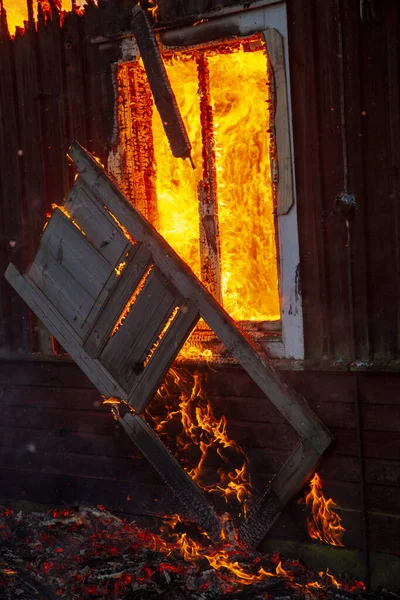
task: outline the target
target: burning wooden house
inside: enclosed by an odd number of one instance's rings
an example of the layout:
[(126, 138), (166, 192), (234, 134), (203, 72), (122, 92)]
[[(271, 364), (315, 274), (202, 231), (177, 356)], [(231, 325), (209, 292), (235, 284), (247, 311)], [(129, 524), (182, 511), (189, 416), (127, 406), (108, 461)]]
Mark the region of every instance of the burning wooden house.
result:
[(325, 544), (361, 551), (365, 563), (352, 574), (379, 582), (390, 581), (390, 573), (377, 567), (398, 561), (399, 508), (398, 285), (391, 265), (398, 255), (397, 218), (399, 102), (397, 37), (400, 17), (394, 1), (327, 0), (323, 3), (273, 0), (202, 2), (112, 0), (62, 7), (58, 2), (28, 1), (25, 24), (10, 36), (6, 2), (0, 12), (0, 128), (2, 253), (0, 340), (3, 426), (0, 438), (0, 499), (70, 507), (101, 504), (139, 520), (181, 518), (196, 521), (213, 541), (225, 530), (220, 515), (229, 512), (244, 546), (279, 550), (294, 542), (297, 554)]

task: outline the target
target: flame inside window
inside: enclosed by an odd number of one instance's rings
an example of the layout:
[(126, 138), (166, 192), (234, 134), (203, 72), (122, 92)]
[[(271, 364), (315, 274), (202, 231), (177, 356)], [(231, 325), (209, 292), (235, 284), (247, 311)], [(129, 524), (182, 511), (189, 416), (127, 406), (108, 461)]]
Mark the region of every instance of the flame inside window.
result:
[(270, 167), (273, 144), (270, 120), (268, 62), (262, 40), (254, 38), (189, 52), (169, 53), (164, 58), (168, 74), (193, 147), (192, 154), (196, 169), (192, 169), (190, 163), (173, 157), (158, 113), (154, 106), (141, 62), (120, 64), (118, 74), (118, 118), (120, 138), (119, 167), (115, 173), (125, 193), (135, 205), (154, 225), (235, 320), (272, 321), (280, 319), (273, 188)]

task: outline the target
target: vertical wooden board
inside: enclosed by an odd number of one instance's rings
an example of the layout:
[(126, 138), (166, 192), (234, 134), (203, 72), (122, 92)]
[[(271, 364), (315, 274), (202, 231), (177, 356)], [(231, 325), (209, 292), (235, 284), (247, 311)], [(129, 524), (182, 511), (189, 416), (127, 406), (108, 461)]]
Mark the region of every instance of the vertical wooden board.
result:
[(150, 350), (178, 302), (177, 293), (157, 268), (153, 268), (143, 288), (119, 329), (110, 338), (100, 356), (99, 360), (104, 367), (108, 369), (113, 376), (125, 390), (130, 390), (134, 384), (135, 376), (141, 373), (144, 367), (144, 362)]
[(290, 67), (296, 176), (296, 180), (301, 268), (301, 279), (305, 341), (305, 358), (319, 357), (329, 354), (330, 349), (329, 330), (329, 317), (327, 287), (326, 249), (324, 236), (323, 209), (321, 202), (323, 191), (322, 184), (321, 159), (319, 151), (318, 95), (315, 82), (317, 63), (317, 54), (313, 42), (315, 35), (313, 20), (313, 5), (306, 0), (298, 0), (288, 5), (288, 30)]
[(397, 357), (400, 353), (400, 204), (399, 200), (400, 194), (400, 148), (398, 142), (400, 138), (400, 53), (399, 49), (400, 29), (400, 18), (398, 6), (394, 0), (384, 6), (385, 16), (386, 43), (388, 55), (387, 59), (388, 71), (388, 118), (389, 175), (390, 199), (392, 200), (396, 258), (396, 272), (397, 290), (396, 294), (397, 306), (397, 343), (395, 351)]
[(359, 71), (360, 59), (360, 53), (364, 53), (364, 47), (360, 47), (356, 33), (361, 26), (359, 8), (358, 3), (344, 2), (342, 6), (342, 20), (344, 47), (345, 108), (346, 127), (349, 169), (349, 185), (351, 192), (356, 195), (357, 210), (352, 223), (354, 258), (356, 267), (354, 271), (354, 290), (357, 309), (355, 315), (357, 335), (355, 352), (357, 357), (364, 358), (369, 357), (370, 351), (370, 324), (373, 317), (370, 313), (368, 253), (367, 248), (367, 213), (364, 165), (363, 160), (364, 144), (362, 131), (365, 118), (362, 114), (362, 107), (361, 88), (359, 78), (353, 75)]
[[(22, 229), (21, 208), (21, 164), (22, 158), (18, 152), (20, 148), (20, 139), (18, 105), (16, 83), (16, 70), (14, 50), (14, 44), (8, 36), (4, 36), (0, 41), (0, 113), (3, 117), (0, 121), (0, 162), (1, 166), (0, 205), (0, 229), (2, 233), (0, 243), (0, 274), (4, 273), (9, 260), (13, 260), (16, 264), (21, 265), (24, 255), (24, 238), (21, 234)], [(0, 287), (0, 347), (6, 351), (30, 351), (28, 309), (15, 294), (1, 276)]]
[(336, 215), (333, 209), (336, 196), (345, 189), (345, 152), (343, 143), (346, 139), (346, 131), (342, 132), (341, 119), (342, 86), (341, 65), (340, 31), (342, 16), (338, 12), (338, 0), (326, 0), (323, 5), (315, 3), (315, 44), (317, 61), (316, 84), (318, 107), (320, 153), (322, 166), (321, 177), (323, 182), (322, 193), (322, 212), (320, 222), (325, 228), (327, 286), (329, 309), (327, 317), (330, 327), (331, 355), (349, 358), (353, 357), (353, 350), (350, 317), (347, 257), (347, 232), (344, 220)]
[(21, 149), (23, 153), (23, 187), (21, 200), (21, 206), (24, 218), (23, 224), (24, 246), (24, 268), (28, 266), (33, 257), (44, 224), (45, 204), (45, 183), (42, 138), (42, 115), (39, 94), (40, 85), (36, 44), (37, 40), (37, 32), (31, 29), (22, 37), (16, 39), (14, 43), (18, 96), (18, 108), (20, 121), (21, 139)]
[[(68, 117), (68, 136), (71, 144), (73, 139), (79, 139), (84, 146), (87, 146), (87, 129), (88, 113), (85, 74), (83, 26), (82, 18), (74, 12), (69, 12), (64, 15), (63, 32), (64, 64), (65, 68), (66, 96), (65, 105)], [(70, 183), (71, 181), (72, 169), (70, 169)]]
[[(371, 320), (371, 353), (374, 358), (390, 359), (394, 357), (397, 345), (397, 304), (398, 282), (393, 272), (393, 262), (396, 255), (396, 241), (395, 222), (393, 209), (396, 204), (391, 196), (390, 147), (388, 140), (391, 119), (389, 112), (393, 106), (392, 99), (389, 99), (387, 30), (390, 11), (383, 10), (381, 19), (371, 25), (365, 23), (359, 26), (358, 42), (360, 50), (359, 74), (361, 85), (362, 138), (364, 143), (363, 150), (363, 166), (365, 185), (365, 194), (362, 199), (367, 214), (367, 254), (369, 262), (369, 282), (368, 291)], [(396, 45), (396, 38), (389, 42)]]
[(46, 209), (50, 209), (52, 203), (61, 204), (68, 187), (68, 164), (65, 156), (70, 141), (67, 141), (67, 112), (65, 104), (65, 91), (64, 80), (65, 72), (63, 56), (63, 31), (60, 25), (60, 15), (54, 9), (52, 19), (45, 24), (39, 19), (37, 35), (37, 41), (40, 81), (38, 92), (42, 123), (42, 139), (40, 140), (45, 168), (44, 170), (46, 197), (44, 198)]
[(120, 53), (119, 44), (98, 44), (94, 42), (97, 37), (102, 36), (107, 29), (107, 22), (102, 22), (106, 14), (105, 5), (97, 9), (94, 4), (88, 6), (82, 19), (84, 30), (83, 35), (85, 42), (84, 46), (85, 80), (85, 89), (87, 97), (87, 112), (88, 116), (87, 133), (88, 149), (96, 154), (104, 164), (106, 164), (114, 126), (114, 91), (112, 77), (111, 65), (120, 59)]
[(86, 187), (82, 179), (78, 178), (76, 182), (66, 198), (65, 207), (71, 217), (85, 233), (87, 238), (97, 251), (114, 267), (126, 251), (127, 254), (132, 248), (132, 245), (124, 235), (116, 223), (108, 213), (92, 200), (91, 193)]

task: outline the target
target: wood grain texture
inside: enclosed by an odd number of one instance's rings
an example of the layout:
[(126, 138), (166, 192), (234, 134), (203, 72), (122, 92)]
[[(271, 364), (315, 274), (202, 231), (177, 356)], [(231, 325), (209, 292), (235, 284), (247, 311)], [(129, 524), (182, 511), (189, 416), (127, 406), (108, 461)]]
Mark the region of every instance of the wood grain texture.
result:
[(144, 286), (120, 327), (108, 340), (103, 350), (99, 356), (99, 361), (112, 375), (126, 391), (128, 396), (135, 384), (135, 375), (140, 374), (144, 369), (144, 362), (158, 336), (164, 327), (178, 301), (178, 296), (160, 272), (154, 268), (151, 272)]
[[(60, 211), (56, 210), (43, 235), (42, 240), (34, 261), (28, 271), (28, 276), (41, 290), (48, 300), (64, 317), (72, 328), (83, 338), (92, 325), (88, 317), (95, 318), (92, 308), (114, 270), (105, 260), (91, 245), (66, 216)], [(97, 305), (97, 312), (101, 308)]]
[(69, 354), (75, 358), (73, 359), (103, 395), (107, 397), (123, 397), (123, 392), (116, 383), (113, 383), (111, 379), (97, 362), (92, 360), (81, 348), (81, 341), (75, 332), (49, 303), (47, 299), (43, 294), (29, 278), (21, 275), (15, 267), (11, 264), (7, 269), (5, 276), (14, 289), (22, 296), (28, 305), (43, 322)]
[(117, 281), (113, 293), (107, 296), (102, 302), (102, 309), (98, 314), (98, 318), (94, 321), (93, 325), (84, 344), (84, 349), (93, 357), (97, 358), (110, 336), (112, 330), (124, 308), (149, 267), (151, 263), (151, 256), (147, 249), (141, 244), (137, 244), (125, 258), (126, 266)]
[(257, 384), (282, 413), (301, 436), (311, 440), (316, 449), (321, 453), (328, 447), (332, 438), (328, 431), (307, 404), (305, 400), (293, 392), (283, 381), (275, 370), (260, 356), (238, 328), (231, 318), (205, 289), (175, 252), (139, 213), (131, 206), (97, 163), (75, 142), (70, 149), (70, 155), (89, 188), (96, 190), (97, 196), (126, 228), (135, 239), (144, 244), (152, 255), (154, 262), (185, 299), (190, 299), (206, 322), (247, 371)]
[(263, 33), (266, 44), (268, 58), (270, 62), (273, 76), (274, 100), (274, 118), (272, 127), (275, 129), (275, 142), (277, 150), (277, 155), (275, 158), (277, 162), (278, 173), (277, 192), (277, 211), (278, 215), (283, 215), (288, 213), (294, 202), (293, 189), (292, 156), (289, 129), (289, 120), (287, 90), (287, 78), (283, 42), (283, 38), (277, 30), (273, 29), (267, 29)]
[(186, 509), (208, 534), (212, 540), (218, 541), (220, 532), (221, 524), (216, 514), (200, 489), (184, 470), (141, 416), (128, 414), (123, 418), (119, 419), (120, 424), (128, 435), (150, 462)]
[(199, 314), (197, 309), (192, 302), (188, 301), (182, 304), (170, 327), (165, 333), (149, 362), (142, 374), (137, 377), (135, 385), (129, 396), (129, 403), (137, 412), (141, 413), (155, 393), (161, 384), (167, 370), (178, 354), (188, 336), (195, 326), (199, 319)]
[(131, 245), (113, 219), (92, 200), (89, 193), (81, 179), (78, 179), (69, 192), (66, 198), (65, 207), (73, 220), (85, 233), (87, 238), (100, 254), (114, 267), (126, 251), (127, 253)]

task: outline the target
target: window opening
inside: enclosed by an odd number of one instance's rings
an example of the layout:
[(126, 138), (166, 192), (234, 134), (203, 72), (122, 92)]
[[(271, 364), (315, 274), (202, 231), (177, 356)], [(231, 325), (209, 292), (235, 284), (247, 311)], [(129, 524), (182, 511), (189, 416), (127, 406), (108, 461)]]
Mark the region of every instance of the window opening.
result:
[(275, 160), (270, 110), (269, 64), (262, 35), (251, 38), (188, 51), (168, 52), (164, 57), (167, 71), (193, 147), (192, 154), (196, 169), (192, 169), (189, 161), (178, 160), (172, 156), (159, 115), (153, 104), (151, 94), (141, 61), (120, 64), (117, 71), (120, 172), (115, 173), (124, 192), (136, 207), (149, 219), (234, 319), (241, 321), (280, 321), (280, 312), (275, 214), (275, 192), (271, 174), (271, 161)]

